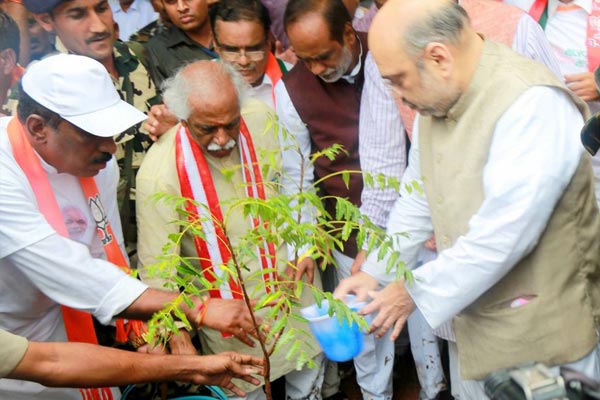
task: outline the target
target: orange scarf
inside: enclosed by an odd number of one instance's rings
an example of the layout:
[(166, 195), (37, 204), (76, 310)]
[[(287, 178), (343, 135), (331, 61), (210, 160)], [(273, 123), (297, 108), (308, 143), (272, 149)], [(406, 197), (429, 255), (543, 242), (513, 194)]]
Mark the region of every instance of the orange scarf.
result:
[[(197, 201), (199, 205), (189, 202), (185, 205), (190, 223), (202, 225), (203, 237), (194, 236), (194, 242), (204, 276), (211, 283), (216, 282), (216, 276), (222, 275), (232, 256), (230, 242), (222, 228), (224, 221), (219, 200), (208, 164), (200, 147), (194, 140), (187, 129), (182, 125), (177, 133), (176, 140), (176, 164), (182, 196)], [(251, 137), (245, 123), (242, 118), (238, 140), (240, 158), (247, 197), (266, 199), (262, 175)], [(262, 270), (266, 293), (270, 293), (272, 284), (277, 281), (276, 272), (276, 251), (273, 243), (264, 240), (256, 249)], [(223, 282), (219, 288), (214, 288), (209, 291), (211, 298), (242, 299), (242, 291), (238, 280), (230, 275), (228, 282)], [(267, 223), (257, 217), (250, 220), (255, 229), (261, 226), (267, 227)]]
[(270, 52), (268, 52), (267, 58), (267, 63), (265, 71), (266, 75), (270, 78), (272, 85), (272, 96), (274, 108), (276, 106), (274, 90), (276, 85), (283, 76), (280, 65), (274, 55)]
[[(17, 117), (13, 117), (8, 126), (8, 135), (15, 159), (25, 174), (35, 195), (40, 211), (56, 232), (65, 237), (69, 237), (67, 229), (47, 175), (26, 136), (24, 128)], [(94, 178), (80, 178), (81, 187), (89, 205), (97, 225), (97, 231), (103, 244), (109, 262), (117, 265), (126, 273), (130, 272), (127, 261), (119, 246), (114, 233), (101, 204), (98, 190)], [(61, 306), (63, 318), (68, 340), (72, 342), (82, 342), (98, 344), (91, 315), (87, 313), (64, 306)], [(92, 389), (80, 389), (83, 400), (112, 400), (112, 394), (109, 388), (97, 388)], [(128, 333), (123, 320), (117, 320), (117, 340), (123, 342), (127, 340)], [(140, 325), (141, 321), (130, 321), (128, 328), (132, 329), (133, 325)]]

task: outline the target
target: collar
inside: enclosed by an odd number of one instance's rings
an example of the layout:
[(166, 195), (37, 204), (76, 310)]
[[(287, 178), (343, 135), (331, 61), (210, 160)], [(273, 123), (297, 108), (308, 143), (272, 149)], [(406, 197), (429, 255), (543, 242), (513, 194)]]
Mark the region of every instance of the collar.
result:
[(358, 75), (362, 67), (363, 50), (363, 46), (361, 41), (358, 35), (356, 35), (356, 37), (359, 43), (360, 49), (360, 51), (357, 64), (350, 73), (350, 74), (342, 76), (341, 79), (347, 80), (346, 81), (351, 84), (354, 84), (356, 76)]
[(559, 5), (574, 5), (579, 7), (586, 11), (587, 14), (591, 14), (592, 10), (592, 0), (575, 0), (567, 4), (562, 3), (558, 0), (549, 0), (548, 5), (548, 15), (553, 16), (556, 12)]
[(468, 87), (453, 106), (449, 110), (445, 118), (446, 120), (453, 121), (457, 121), (467, 109), (472, 101), (479, 94), (479, 89), (474, 82), (485, 82), (487, 79), (480, 79), (479, 75), (484, 73), (481, 66), (488, 62), (487, 56), (492, 51), (489, 40), (484, 39), (483, 47), (477, 69), (476, 69)]
[(139, 9), (138, 8), (138, 1), (136, 0), (134, 0), (127, 11), (124, 11), (121, 7), (118, 0), (116, 2), (116, 7), (112, 10), (114, 14), (119, 13), (128, 14), (130, 11)]
[(267, 86), (272, 87), (273, 85), (273, 83), (269, 77), (266, 72), (263, 75), (262, 82), (261, 84), (253, 88), (259, 88), (263, 86)]
[(165, 41), (165, 47), (174, 47), (178, 45), (183, 44), (193, 47), (196, 47), (204, 49), (210, 52), (213, 52), (212, 48), (207, 48), (188, 37), (183, 30), (173, 25), (172, 24), (163, 34)]

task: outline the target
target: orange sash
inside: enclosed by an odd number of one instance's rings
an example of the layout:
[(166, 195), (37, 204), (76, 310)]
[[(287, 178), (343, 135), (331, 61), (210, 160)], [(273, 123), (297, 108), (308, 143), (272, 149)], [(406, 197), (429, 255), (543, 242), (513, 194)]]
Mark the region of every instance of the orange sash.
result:
[(539, 22), (543, 14), (547, 7), (548, 1), (549, 0), (535, 0), (528, 12), (528, 13), (534, 20)]
[(276, 85), (283, 76), (280, 65), (275, 57), (272, 52), (268, 52), (266, 69), (265, 72), (270, 79), (272, 84), (272, 94), (273, 104), (275, 108), (276, 106), (274, 90)]
[[(202, 225), (203, 237), (197, 236), (193, 238), (204, 276), (211, 283), (215, 282), (217, 276), (223, 275), (222, 266), (226, 266), (232, 257), (230, 242), (222, 227), (224, 220), (219, 200), (208, 164), (200, 147), (194, 140), (186, 127), (181, 126), (176, 136), (176, 164), (182, 196), (197, 201), (198, 206), (189, 201), (186, 205), (189, 222)], [(244, 182), (247, 197), (265, 199), (264, 185), (261, 171), (251, 137), (242, 118), (238, 140)], [(257, 257), (262, 268), (265, 291), (269, 293), (273, 284), (277, 282), (276, 271), (276, 251), (273, 243), (264, 240), (257, 248)], [(230, 275), (229, 280), (220, 286), (209, 291), (211, 298), (242, 299), (242, 293), (240, 283)], [(258, 218), (252, 218), (251, 222), (255, 229), (261, 226), (267, 227), (267, 223)]]
[[(8, 126), (7, 131), (15, 159), (25, 174), (35, 195), (40, 211), (56, 232), (65, 237), (70, 237), (46, 173), (26, 136), (24, 128), (17, 117), (13, 117)], [(97, 231), (103, 244), (108, 260), (122, 269), (126, 273), (130, 272), (127, 262), (119, 246), (111, 226), (101, 204), (98, 190), (94, 178), (80, 178), (81, 186), (85, 197), (97, 225)], [(64, 306), (61, 306), (63, 318), (68, 340), (72, 342), (82, 342), (98, 344), (91, 315), (87, 313)], [(93, 389), (80, 389), (83, 399), (97, 400), (112, 399), (112, 394), (109, 388), (95, 388)], [(117, 340), (123, 342), (127, 340), (128, 333), (123, 320), (117, 320)], [(132, 329), (132, 325), (140, 325), (141, 321), (130, 321), (128, 329)]]

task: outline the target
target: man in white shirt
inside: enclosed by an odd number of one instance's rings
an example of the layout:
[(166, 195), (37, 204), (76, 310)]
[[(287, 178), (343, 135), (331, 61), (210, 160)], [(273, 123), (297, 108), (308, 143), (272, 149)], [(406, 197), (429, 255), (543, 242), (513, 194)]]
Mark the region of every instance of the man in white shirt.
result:
[[(365, 84), (362, 95), (359, 134), (359, 147), (361, 170), (373, 175), (382, 174), (401, 181), (407, 162), (407, 134), (411, 135), (414, 112), (400, 112), (389, 88), (384, 85), (372, 56), (368, 56), (365, 63)], [(543, 63), (559, 77), (560, 69), (542, 29), (527, 13), (502, 3), (488, 0), (466, 0), (457, 2), (466, 9), (476, 30), (492, 40), (503, 42), (514, 50), (532, 59)], [(391, 187), (387, 188), (365, 186), (361, 196), (361, 212), (377, 224), (385, 227), (390, 212), (399, 193)], [(408, 327), (411, 338), (412, 353), (416, 356), (421, 352), (416, 346), (423, 347), (428, 359), (440, 359), (436, 341), (427, 325), (422, 323), (422, 318), (415, 312), (409, 322)], [(428, 384), (421, 378), (422, 389), (432, 398), (437, 389), (437, 382)], [(364, 259), (364, 252), (357, 256), (352, 268), (354, 274), (358, 272)], [(427, 261), (436, 255), (431, 249), (424, 249), (421, 255), (422, 261)], [(446, 330), (437, 330), (436, 333), (445, 339), (454, 339)], [(435, 363), (433, 367), (428, 368), (429, 376), (437, 375), (431, 371), (436, 369)], [(496, 17), (503, 14), (503, 18)], [(416, 339), (421, 337), (425, 340)]]
[[(389, 88), (385, 87), (379, 76), (379, 72), (373, 58), (368, 55), (365, 65), (365, 84), (362, 96), (359, 135), (359, 149), (362, 170), (374, 174), (380, 173), (400, 180), (406, 164), (404, 130), (412, 133), (412, 126), (404, 126), (405, 121), (411, 124), (412, 120), (404, 121), (401, 117)], [(559, 66), (546, 39), (542, 30), (528, 14), (521, 13), (512, 40), (512, 48), (517, 52), (542, 63), (554, 72), (557, 76), (561, 76)], [(363, 188), (361, 211), (377, 224), (385, 226), (390, 211), (398, 194), (393, 189), (381, 190), (375, 187)], [(477, 11), (477, 3), (488, 4), (487, 9), (501, 11), (510, 8), (488, 0), (472, 0), (467, 3), (472, 7), (465, 7), (474, 25), (491, 40), (499, 41), (506, 26), (490, 25), (488, 13), (481, 15)], [(360, 262), (355, 264), (357, 271), (360, 266)], [(480, 11), (488, 11), (480, 7)]]
[(123, 41), (128, 41), (130, 36), (153, 21), (157, 20), (158, 14), (149, 0), (111, 0), (110, 5), (112, 10), (114, 21), (117, 23), (119, 31), (119, 38)]
[[(551, 45), (555, 56), (559, 64), (561, 73), (568, 87), (585, 101), (593, 114), (600, 111), (600, 94), (599, 89), (594, 80), (593, 71), (600, 66), (600, 57), (598, 53), (598, 26), (590, 21), (597, 21), (600, 16), (600, 5), (591, 0), (504, 0), (504, 2), (521, 8), (537, 18), (540, 13), (535, 11), (536, 7), (544, 12), (539, 21), (542, 26)], [(593, 157), (597, 201), (600, 208), (600, 153)], [(592, 47), (590, 43), (596, 44)]]
[[(120, 99), (105, 68), (99, 62), (87, 57), (72, 55), (56, 55), (33, 64), (23, 77), (17, 117), (0, 119), (0, 314), (0, 328), (35, 341), (82, 341), (97, 342), (89, 314), (108, 325), (116, 316), (147, 319), (167, 303), (175, 300), (178, 294), (149, 288), (117, 267), (115, 259), (120, 255), (119, 266), (125, 269), (127, 260), (123, 254), (123, 240), (116, 202), (118, 168), (112, 155), (117, 149), (112, 136), (142, 121), (146, 116)], [(102, 390), (105, 395), (118, 396), (116, 389), (52, 389), (30, 382), (2, 379), (0, 383), (0, 398), (8, 400), (19, 399), (81, 399), (89, 391)], [(219, 329), (224, 321), (222, 303), (212, 301), (204, 312), (204, 324)], [(239, 336), (240, 328), (250, 329), (252, 322), (241, 300), (230, 314), (240, 321), (225, 329)], [(190, 321), (196, 321), (203, 303), (203, 299), (195, 299), (196, 308), (183, 308)]]
[(235, 67), (250, 87), (246, 93), (246, 96), (260, 100), (273, 109), (275, 108), (274, 93), (274, 88), (284, 74), (291, 66), (285, 64), (276, 58), (270, 50), (272, 46), (270, 31), (271, 21), (266, 7), (258, 0), (224, 0), (215, 4), (210, 11), (211, 24), (215, 43), (215, 49), (221, 59)]
[[(433, 328), (453, 319), (458, 349), (452, 356), (459, 356), (462, 376), (461, 398), (486, 398), (477, 382), (493, 370), (528, 361), (540, 361), (552, 364), (570, 364), (586, 373), (597, 374), (599, 366), (595, 320), (598, 315), (598, 288), (590, 282), (585, 290), (593, 300), (585, 305), (573, 300), (583, 312), (573, 317), (566, 308), (567, 299), (580, 289), (560, 288), (561, 302), (550, 301), (544, 290), (552, 290), (563, 278), (548, 271), (552, 262), (544, 262), (549, 282), (531, 286), (530, 278), (538, 275), (534, 259), (543, 258), (561, 258), (561, 263), (555, 267), (564, 273), (577, 275), (582, 269), (598, 275), (598, 216), (588, 179), (591, 175), (589, 161), (582, 151), (577, 133), (582, 126), (584, 105), (566, 91), (547, 71), (491, 42), (483, 41), (468, 24), (464, 10), (445, 0), (429, 2), (390, 0), (375, 19), (370, 35), (370, 45), (381, 73), (390, 83), (395, 95), (420, 113), (416, 123), (408, 168), (403, 177), (405, 183), (419, 182), (425, 193), (409, 193), (405, 187), (391, 212), (388, 233), (407, 232), (409, 237), (397, 237), (396, 246), (408, 268), (414, 267), (418, 250), (435, 229), (440, 257), (414, 271), (414, 284), (405, 286), (404, 281), (394, 281), (395, 274), (386, 273), (385, 265), (370, 255), (360, 273), (340, 283), (337, 295), (355, 292), (365, 297), (368, 292), (375, 299), (362, 312), (380, 311), (371, 327), (379, 336), (393, 327), (392, 337), (397, 336), (408, 315), (417, 307)], [(567, 325), (582, 323), (581, 338), (586, 337), (585, 346), (564, 343), (551, 334), (551, 318), (544, 317), (544, 345), (540, 335), (530, 342), (543, 325), (529, 317), (553, 309), (556, 318), (574, 318)], [(569, 228), (588, 229), (587, 239), (564, 241), (556, 249), (574, 252), (587, 261), (570, 263), (562, 256), (553, 257), (546, 246), (549, 237), (565, 237)], [(581, 203), (566, 206), (590, 214), (572, 226), (565, 220), (556, 222), (577, 185), (582, 192)], [(521, 78), (531, 83), (517, 91), (513, 84)], [(374, 292), (379, 283), (387, 285), (381, 292)], [(493, 103), (495, 107), (483, 107), (477, 102)], [(538, 118), (540, 109), (549, 117)]]

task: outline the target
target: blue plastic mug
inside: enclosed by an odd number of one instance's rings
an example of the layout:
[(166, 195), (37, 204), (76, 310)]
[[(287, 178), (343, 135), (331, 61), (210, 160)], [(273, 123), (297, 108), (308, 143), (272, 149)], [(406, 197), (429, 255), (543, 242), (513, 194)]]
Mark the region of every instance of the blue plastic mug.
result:
[[(352, 359), (361, 353), (364, 342), (364, 334), (356, 323), (352, 322), (351, 324), (345, 319), (340, 322), (335, 314), (331, 316), (328, 315), (329, 308), (329, 304), (328, 300), (323, 300), (320, 307), (316, 304), (304, 308), (300, 310), (302, 316), (308, 320), (311, 331), (319, 343), (326, 357), (331, 360), (339, 362), (348, 361)], [(354, 311), (360, 310), (366, 303), (364, 302), (354, 302), (354, 296), (347, 296), (346, 301), (349, 308)]]

